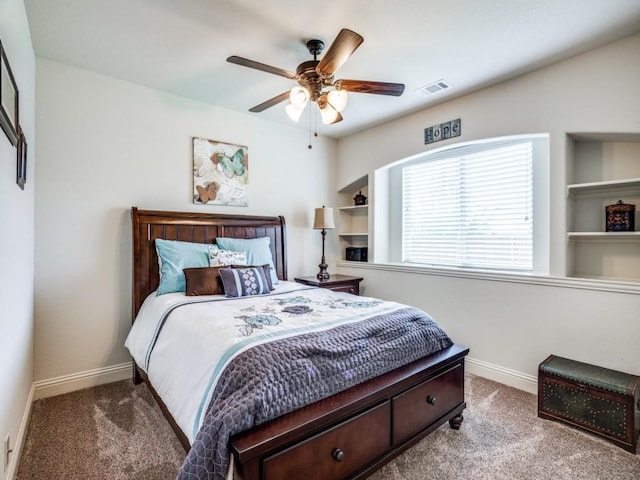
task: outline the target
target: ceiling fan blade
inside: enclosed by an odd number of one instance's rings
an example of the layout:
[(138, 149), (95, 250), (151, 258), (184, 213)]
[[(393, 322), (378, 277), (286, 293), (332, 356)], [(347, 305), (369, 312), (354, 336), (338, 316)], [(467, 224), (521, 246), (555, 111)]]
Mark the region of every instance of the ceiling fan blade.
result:
[(251, 60), (236, 56), (231, 56), (227, 58), (227, 62), (251, 68), (281, 76), (291, 79), (296, 79), (296, 74), (292, 72), (276, 67), (275, 67)]
[(336, 72), (361, 44), (364, 40), (361, 35), (348, 29), (342, 29), (339, 33), (334, 41), (325, 53), (317, 66), (316, 70), (323, 75), (330, 77)]
[(401, 96), (404, 91), (405, 86), (404, 84), (383, 82), (355, 80), (348, 80), (342, 79), (335, 82), (336, 87), (343, 90), (360, 93), (376, 94), (380, 95)]
[(263, 111), (271, 107), (288, 99), (290, 95), (290, 91), (286, 91), (248, 110), (251, 112), (258, 113)]

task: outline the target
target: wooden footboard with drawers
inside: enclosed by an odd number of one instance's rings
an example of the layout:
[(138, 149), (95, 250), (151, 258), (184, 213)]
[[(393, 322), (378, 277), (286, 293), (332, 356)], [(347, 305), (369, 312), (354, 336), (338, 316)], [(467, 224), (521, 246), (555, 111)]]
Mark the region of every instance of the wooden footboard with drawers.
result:
[(309, 406), (237, 436), (231, 440), (231, 446), (242, 480), (301, 478), (313, 480), (364, 478), (449, 420), (453, 429), (458, 429), (463, 420), (462, 413), (466, 405), (464, 401), (464, 359), (469, 349), (455, 345), (449, 348)]

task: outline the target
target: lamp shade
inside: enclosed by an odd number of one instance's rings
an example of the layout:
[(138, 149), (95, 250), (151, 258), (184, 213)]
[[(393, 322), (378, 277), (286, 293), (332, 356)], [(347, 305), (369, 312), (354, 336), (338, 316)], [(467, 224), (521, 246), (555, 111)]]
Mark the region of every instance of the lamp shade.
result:
[(297, 86), (291, 89), (289, 97), (292, 105), (299, 109), (303, 110), (306, 106), (309, 100), (310, 96), (309, 90), (303, 87)]
[(328, 101), (328, 93), (324, 93), (317, 99), (317, 104), (320, 110), (322, 122), (326, 125), (336, 123), (342, 120), (342, 116)]
[(334, 109), (331, 105), (327, 104), (325, 107), (320, 110), (322, 120), (323, 124), (328, 125), (339, 122), (343, 118), (339, 112)]
[(338, 112), (342, 112), (346, 106), (348, 99), (348, 93), (344, 90), (333, 90), (328, 93), (327, 99), (329, 104)]
[(313, 229), (334, 229), (335, 227), (333, 213), (333, 208), (327, 208), (323, 206), (322, 208), (316, 208), (315, 211), (314, 225)]
[(295, 122), (298, 122), (304, 110), (304, 109), (297, 108), (294, 104), (289, 104), (285, 106), (285, 110), (290, 119)]

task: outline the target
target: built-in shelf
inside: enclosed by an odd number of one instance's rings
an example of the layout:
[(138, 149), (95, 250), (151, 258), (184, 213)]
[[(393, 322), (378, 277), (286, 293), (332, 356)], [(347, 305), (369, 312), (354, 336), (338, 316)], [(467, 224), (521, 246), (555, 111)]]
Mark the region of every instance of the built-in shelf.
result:
[(351, 213), (360, 213), (367, 214), (368, 212), (368, 205), (359, 205), (355, 206), (349, 206), (339, 207), (340, 212)]
[(579, 195), (608, 198), (615, 194), (619, 195), (627, 192), (633, 194), (637, 194), (640, 189), (640, 178), (631, 178), (628, 179), (592, 182), (567, 185), (567, 196), (570, 198)]
[(623, 241), (627, 241), (640, 242), (640, 232), (568, 232), (567, 237), (570, 242), (572, 241), (591, 240), (596, 241), (611, 242), (613, 243)]
[(635, 231), (631, 232), (625, 231), (621, 231), (619, 232), (568, 232), (568, 237), (608, 237), (612, 238), (621, 237), (640, 237), (640, 232)]
[(357, 194), (368, 195), (368, 176), (363, 176), (340, 190), (340, 205), (337, 210), (339, 214), (338, 223), (338, 235), (340, 239), (343, 260), (347, 258), (346, 248), (368, 248), (369, 210), (369, 205), (354, 205)]
[[(606, 231), (606, 208), (620, 200), (628, 204), (640, 205), (640, 134), (608, 133), (576, 133), (568, 135), (568, 181), (566, 186), (567, 200), (567, 276), (600, 280), (640, 282), (640, 232), (634, 231), (626, 232)], [(636, 212), (636, 226), (639, 219)]]

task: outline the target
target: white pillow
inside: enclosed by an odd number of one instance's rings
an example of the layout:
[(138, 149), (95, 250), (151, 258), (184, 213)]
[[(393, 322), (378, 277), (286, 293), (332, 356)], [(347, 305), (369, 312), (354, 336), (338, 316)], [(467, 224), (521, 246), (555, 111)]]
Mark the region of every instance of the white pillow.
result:
[(244, 252), (240, 252), (220, 249), (217, 245), (209, 245), (209, 262), (211, 266), (225, 265), (247, 265), (247, 254)]

